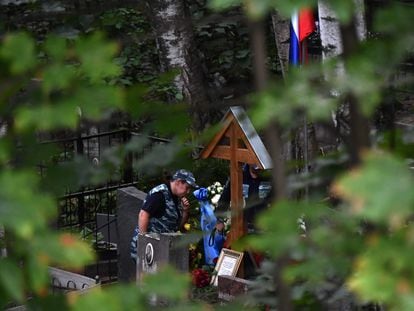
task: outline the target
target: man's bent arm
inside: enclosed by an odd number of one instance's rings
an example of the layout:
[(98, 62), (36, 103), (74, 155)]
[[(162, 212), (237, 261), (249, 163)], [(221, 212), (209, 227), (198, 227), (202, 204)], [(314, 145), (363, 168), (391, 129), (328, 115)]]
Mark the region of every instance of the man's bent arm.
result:
[(145, 233), (147, 232), (150, 218), (150, 214), (146, 211), (145, 210), (141, 210), (139, 214), (138, 221), (139, 232), (141, 233)]
[(178, 229), (183, 230), (184, 230), (184, 226), (187, 222), (189, 218), (189, 211), (187, 210), (183, 210), (182, 217), (180, 224), (180, 228)]
[(181, 198), (182, 212), (182, 218), (180, 223), (179, 230), (185, 230), (184, 227), (184, 226), (187, 222), (189, 218), (189, 211), (190, 205), (189, 201), (186, 197), (182, 197), (184, 198)]

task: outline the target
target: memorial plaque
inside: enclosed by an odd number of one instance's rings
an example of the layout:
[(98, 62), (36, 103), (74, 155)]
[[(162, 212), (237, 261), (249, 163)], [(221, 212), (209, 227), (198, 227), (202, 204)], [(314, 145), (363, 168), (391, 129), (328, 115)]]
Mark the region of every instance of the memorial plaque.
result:
[(182, 242), (182, 233), (164, 233), (160, 234), (154, 233), (148, 233), (138, 235), (138, 245), (137, 254), (138, 254), (136, 271), (137, 275), (137, 282), (139, 283), (144, 275), (158, 272), (161, 267), (168, 264), (180, 271), (188, 273), (189, 269), (189, 256), (188, 245)]
[(221, 252), (214, 270), (215, 270), (216, 274), (212, 277), (211, 284), (217, 287), (218, 276), (223, 275), (232, 276), (236, 276), (241, 263), (243, 257), (243, 253), (228, 249), (222, 248)]

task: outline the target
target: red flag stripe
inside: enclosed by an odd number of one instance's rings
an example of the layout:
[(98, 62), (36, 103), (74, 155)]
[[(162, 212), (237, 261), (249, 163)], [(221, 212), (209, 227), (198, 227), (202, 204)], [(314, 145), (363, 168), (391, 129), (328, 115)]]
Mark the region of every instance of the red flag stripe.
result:
[(313, 13), (311, 9), (301, 9), (299, 12), (299, 42), (303, 41), (303, 40), (311, 34), (315, 29), (315, 23)]

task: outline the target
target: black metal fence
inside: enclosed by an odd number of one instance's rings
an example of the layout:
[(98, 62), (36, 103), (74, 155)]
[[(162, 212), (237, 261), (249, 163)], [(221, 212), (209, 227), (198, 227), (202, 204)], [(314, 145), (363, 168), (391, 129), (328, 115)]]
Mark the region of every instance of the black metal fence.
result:
[[(92, 265), (85, 267), (84, 275), (94, 278), (98, 278), (102, 283), (115, 281), (117, 277), (117, 250), (116, 217), (116, 197), (117, 189), (138, 184), (138, 176), (133, 173), (132, 167), (133, 155), (127, 155), (119, 169), (119, 180), (108, 180), (105, 184), (98, 187), (92, 187), (86, 186), (74, 191), (70, 190), (63, 196), (59, 198), (59, 209), (57, 223), (57, 229), (77, 235), (91, 245), (96, 252), (96, 262)], [(78, 135), (63, 139), (45, 140), (41, 144), (52, 144), (58, 146), (60, 151), (55, 160), (58, 164), (72, 160), (76, 156), (81, 156), (87, 158), (93, 166), (100, 163), (103, 152), (109, 148), (119, 146), (128, 142), (132, 135), (127, 129), (107, 132)], [(155, 137), (148, 137), (152, 143), (168, 143), (168, 140)], [(41, 174), (46, 173), (47, 166), (40, 166)]]
[(96, 251), (97, 259), (95, 263), (86, 267), (85, 268), (84, 274), (90, 277), (99, 278), (102, 283), (115, 281), (117, 278), (117, 256), (116, 211), (116, 191), (120, 188), (134, 185), (137, 183), (129, 183), (127, 184), (107, 185), (103, 187), (70, 193), (59, 199), (59, 211), (58, 228), (61, 230), (68, 230), (73, 234), (77, 234), (85, 241)]
[[(45, 137), (39, 137), (41, 144), (51, 144), (57, 147), (59, 151), (53, 158), (54, 163), (62, 163), (70, 161), (79, 156), (89, 160), (90, 165), (99, 165), (108, 149), (121, 146), (128, 143), (132, 137), (142, 137), (145, 142), (139, 152), (126, 154), (117, 171), (117, 178), (106, 182), (98, 187), (85, 185), (80, 189), (68, 189), (66, 194), (58, 199), (58, 218), (56, 222), (58, 230), (65, 231), (77, 235), (91, 245), (96, 252), (96, 262), (92, 265), (85, 267), (84, 275), (94, 278), (98, 278), (101, 283), (117, 281), (117, 234), (116, 229), (117, 211), (116, 198), (118, 189), (125, 187), (142, 184), (142, 176), (133, 170), (133, 162), (147, 155), (155, 145), (168, 144), (171, 140), (132, 132), (126, 129), (111, 131), (100, 132), (97, 127), (90, 126), (87, 131), (63, 135), (66, 138), (52, 139)], [(47, 165), (39, 165), (40, 174), (46, 174), (48, 169)]]

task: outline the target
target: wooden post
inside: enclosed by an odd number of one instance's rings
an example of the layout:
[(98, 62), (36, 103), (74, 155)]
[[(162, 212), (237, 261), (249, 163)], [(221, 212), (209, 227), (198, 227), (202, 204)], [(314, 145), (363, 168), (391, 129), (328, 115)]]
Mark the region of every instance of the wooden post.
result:
[[(204, 159), (209, 158), (216, 158), (230, 160), (231, 207), (231, 228), (228, 237), (228, 244), (230, 245), (237, 240), (246, 234), (243, 213), (243, 194), (242, 190), (243, 180), (242, 166), (245, 162), (251, 165), (256, 165), (263, 169), (270, 169), (272, 164), (271, 159), (264, 145), (243, 108), (238, 106), (233, 106), (223, 119), (223, 127), (212, 139), (208, 145), (207, 144), (199, 156)], [(243, 277), (243, 266), (239, 267), (239, 276)]]
[(237, 132), (237, 127), (231, 127), (230, 144), (230, 174), (231, 196), (231, 233), (229, 239), (229, 243), (230, 245), (239, 238), (245, 234), (245, 230), (243, 214), (243, 207), (242, 184), (243, 184), (242, 165), (238, 160), (237, 152), (238, 146), (238, 142), (239, 136)]

